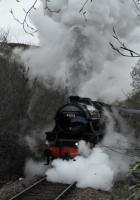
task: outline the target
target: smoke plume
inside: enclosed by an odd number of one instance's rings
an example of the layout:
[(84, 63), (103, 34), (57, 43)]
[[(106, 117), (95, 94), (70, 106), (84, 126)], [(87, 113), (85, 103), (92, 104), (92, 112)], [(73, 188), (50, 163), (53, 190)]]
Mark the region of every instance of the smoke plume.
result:
[[(110, 48), (109, 43), (113, 40), (112, 33), (113, 26), (114, 26), (120, 38), (127, 43), (129, 47), (137, 51), (139, 47), (138, 43), (139, 41), (139, 34), (140, 30), (139, 26), (139, 21), (137, 17), (137, 13), (131, 0), (126, 1), (122, 0), (113, 1), (111, 0), (96, 0), (91, 3), (89, 0), (84, 9), (86, 13), (84, 16), (80, 10), (85, 1), (83, 0), (53, 0), (47, 3), (49, 7), (53, 12), (49, 11), (46, 7), (46, 1), (42, 0), (42, 5), (36, 10), (38, 11), (32, 13), (31, 18), (38, 29), (39, 47), (35, 49), (33, 48), (26, 51), (22, 52), (22, 60), (30, 67), (32, 75), (39, 75), (46, 79), (49, 77), (53, 77), (55, 86), (62, 85), (69, 88), (69, 91), (74, 94), (79, 94), (85, 96), (89, 96), (95, 99), (100, 99), (105, 101), (112, 102), (115, 100), (121, 100), (125, 98), (127, 93), (131, 90), (129, 73), (130, 74), (132, 63), (136, 62), (136, 59), (128, 59), (119, 55)], [(61, 12), (54, 12), (58, 10)]]
[[(112, 102), (116, 100), (121, 100), (125, 98), (127, 93), (131, 90), (129, 76), (132, 64), (137, 61), (134, 59), (130, 60), (117, 54), (109, 47), (109, 42), (113, 40), (112, 35), (112, 30), (114, 26), (120, 38), (128, 44), (130, 48), (139, 49), (139, 34), (140, 30), (136, 12), (132, 0), (119, 0), (115, 1), (109, 0), (102, 0), (88, 1), (84, 9), (85, 15), (79, 11), (85, 1), (79, 0), (53, 0), (47, 3), (52, 12), (46, 9), (46, 1), (42, 0), (42, 4), (36, 11), (32, 13), (31, 17), (38, 30), (39, 42), (39, 47), (20, 52), (22, 60), (30, 67), (30, 71), (32, 75), (40, 75), (46, 80), (51, 77), (54, 81), (52, 87), (62, 85), (69, 88), (70, 93), (86, 96), (105, 101)], [(77, 156), (75, 161), (72, 160), (66, 161), (59, 159), (52, 161), (52, 168), (46, 171), (47, 179), (54, 182), (59, 182), (68, 183), (77, 182), (77, 187), (91, 187), (106, 190), (110, 190), (115, 179), (118, 174), (127, 172), (131, 158), (128, 153), (130, 145), (128, 136), (122, 135), (126, 127), (120, 130), (115, 130), (115, 112), (112, 117), (108, 112), (106, 115), (108, 120), (105, 137), (101, 143), (96, 145), (94, 149), (90, 149), (82, 140), (79, 145), (79, 149), (81, 156)], [(54, 11), (60, 10), (59, 13)]]
[(34, 160), (31, 158), (27, 160), (24, 171), (25, 172), (25, 176), (28, 178), (31, 178), (35, 176), (44, 176), (44, 174), (47, 168), (45, 164), (44, 166), (44, 162), (38, 162)]

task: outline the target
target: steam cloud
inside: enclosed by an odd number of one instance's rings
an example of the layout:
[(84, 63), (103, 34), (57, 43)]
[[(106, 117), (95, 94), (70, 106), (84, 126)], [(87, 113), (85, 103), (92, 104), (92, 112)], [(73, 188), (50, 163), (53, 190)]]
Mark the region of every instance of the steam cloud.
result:
[(55, 80), (54, 86), (61, 84), (69, 87), (69, 90), (73, 93), (79, 94), (85, 96), (89, 96), (95, 99), (100, 99), (105, 101), (112, 102), (115, 100), (121, 100), (125, 98), (125, 94), (131, 90), (129, 76), (132, 64), (137, 61), (134, 59), (130, 60), (119, 55), (110, 48), (109, 43), (112, 39), (112, 28), (114, 26), (121, 39), (129, 44), (130, 48), (139, 49), (138, 43), (140, 28), (138, 27), (139, 23), (134, 5), (132, 1), (119, 0), (115, 1), (109, 0), (95, 0), (92, 4), (89, 0), (85, 8), (87, 21), (79, 11), (85, 1), (83, 0), (53, 0), (48, 4), (51, 10), (56, 10), (60, 9), (60, 13), (50, 12), (46, 8), (45, 0), (42, 0), (43, 6), (41, 5), (36, 12), (33, 12), (31, 17), (38, 30), (38, 34), (40, 42), (38, 49), (32, 49), (22, 52), (22, 58), (30, 67), (32, 74), (42, 76), (46, 79), (52, 76)]
[(31, 158), (27, 160), (24, 171), (25, 172), (25, 176), (29, 178), (31, 178), (35, 176), (43, 176), (45, 172), (47, 167), (44, 165), (44, 162), (38, 162), (34, 160)]
[[(60, 13), (50, 12), (45, 9), (45, 0), (42, 0), (43, 5), (38, 8), (36, 12), (33, 12), (31, 17), (38, 29), (40, 43), (38, 48), (33, 48), (22, 52), (22, 60), (30, 67), (32, 75), (39, 75), (45, 78), (53, 77), (55, 81), (53, 86), (57, 86), (61, 84), (69, 87), (70, 92), (84, 96), (88, 96), (94, 99), (99, 99), (110, 102), (117, 100), (121, 100), (125, 98), (125, 93), (131, 91), (129, 75), (131, 67), (136, 60), (129, 60), (118, 55), (110, 48), (109, 43), (112, 39), (112, 28), (115, 27), (121, 39), (128, 42), (130, 48), (139, 49), (138, 43), (140, 30), (136, 12), (132, 0), (119, 0), (115, 1), (109, 0), (95, 0), (92, 4), (89, 0), (85, 8), (87, 21), (83, 19), (83, 14), (78, 12), (85, 1), (79, 0), (53, 0), (48, 4), (52, 10), (56, 10), (61, 9)], [(113, 117), (106, 113), (108, 120), (107, 133), (103, 141), (92, 150), (88, 148), (88, 145), (81, 141), (79, 145), (79, 149), (81, 156), (76, 157), (76, 161), (64, 161), (60, 159), (54, 160), (52, 164), (53, 168), (46, 172), (48, 181), (60, 182), (71, 183), (76, 181), (78, 187), (92, 187), (105, 190), (110, 190), (116, 175), (123, 172), (127, 172), (131, 158), (126, 155), (127, 150), (130, 146), (128, 139), (114, 130), (114, 126)], [(112, 150), (112, 146), (118, 150), (116, 152)], [(124, 125), (122, 125), (122, 129), (125, 130)], [(117, 152), (122, 149), (120, 153)]]
[(54, 182), (69, 183), (77, 182), (77, 186), (82, 188), (91, 187), (96, 189), (100, 189), (108, 191), (112, 188), (114, 182), (119, 175), (124, 176), (128, 172), (129, 166), (135, 158), (135, 156), (131, 157), (128, 152), (128, 150), (131, 146), (128, 133), (126, 138), (124, 135), (128, 130), (127, 128), (123, 134), (118, 132), (114, 130), (115, 122), (112, 115), (107, 112), (104, 114), (107, 116), (108, 122), (106, 130), (106, 134), (105, 137), (101, 143), (96, 145), (95, 148), (91, 149), (89, 147), (84, 141), (80, 141), (79, 146), (79, 150), (80, 156), (75, 157), (75, 161), (71, 160), (67, 161), (65, 160), (57, 159), (52, 162), (52, 168), (46, 171), (47, 180)]

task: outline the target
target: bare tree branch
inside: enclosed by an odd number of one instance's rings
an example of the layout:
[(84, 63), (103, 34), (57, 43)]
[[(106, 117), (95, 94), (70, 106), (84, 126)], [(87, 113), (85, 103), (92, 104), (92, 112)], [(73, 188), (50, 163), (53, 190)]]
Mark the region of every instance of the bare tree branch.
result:
[(79, 11), (79, 13), (83, 12), (84, 9), (89, 0), (86, 0)]
[[(34, 10), (32, 9), (36, 10), (36, 7), (35, 7), (38, 1), (39, 0), (35, 0), (31, 6), (27, 11), (23, 8), (23, 11), (25, 14), (23, 21), (20, 21), (15, 15), (13, 11), (14, 10), (10, 10), (10, 12), (12, 15), (14, 19), (15, 20), (20, 24), (22, 25), (23, 29), (25, 32), (26, 33), (31, 35), (31, 36), (35, 35), (33, 34), (36, 33), (38, 30), (33, 27), (34, 26), (29, 25), (28, 21), (27, 21), (29, 13), (32, 11), (30, 10)], [(60, 9), (56, 10), (52, 10), (49, 6), (48, 4), (52, 1), (50, 0), (46, 0), (46, 4), (44, 9), (48, 10), (49, 12), (58, 13), (62, 10)], [(19, 0), (15, 0), (19, 3), (21, 1)]]
[(86, 4), (90, 1), (91, 3), (95, 0), (85, 0), (85, 1), (79, 11), (79, 13), (82, 13), (85, 20), (86, 22), (87, 20), (86, 15), (87, 11), (85, 9)]
[(119, 38), (116, 32), (114, 26), (113, 28), (113, 36), (118, 43), (120, 45), (118, 47), (111, 43), (112, 42), (109, 43), (112, 49), (119, 53), (121, 55), (127, 57), (140, 57), (140, 53), (138, 53), (131, 49), (126, 46)]
[(8, 38), (10, 31), (9, 30), (5, 31), (5, 30), (1, 28), (0, 31), (0, 43), (7, 43), (8, 42)]
[(48, 3), (52, 2), (50, 1), (52, 0), (46, 0), (46, 4), (44, 9), (48, 10), (49, 12), (58, 13), (62, 10), (60, 9), (56, 10), (52, 10), (49, 6)]
[[(31, 7), (26, 11), (23, 7), (23, 12), (24, 10), (25, 14), (23, 21), (20, 21), (14, 14), (13, 10), (10, 10), (10, 12), (12, 15), (14, 19), (15, 20), (20, 24), (22, 25), (23, 29), (25, 32), (25, 33), (29, 34), (33, 36), (34, 33), (37, 32), (37, 28), (36, 30), (33, 26), (29, 25), (29, 23), (27, 21), (28, 16), (31, 11), (31, 10), (35, 9), (34, 10), (36, 9), (35, 6), (38, 0), (35, 0)], [(21, 2), (18, 0), (17, 0), (17, 2)]]
[[(29, 24), (28, 20), (28, 16), (31, 11), (32, 10), (34, 9), (35, 11), (36, 7), (35, 7), (38, 1), (39, 0), (35, 0), (31, 6), (28, 10), (25, 10), (25, 8), (23, 8), (23, 13), (24, 11), (25, 15), (22, 21), (17, 17), (16, 16), (11, 8), (10, 12), (14, 19), (15, 20), (20, 24), (22, 25), (24, 32), (32, 36), (34, 36), (34, 32), (35, 34), (38, 30), (31, 25)], [(56, 9), (56, 10), (51, 8), (49, 4), (50, 2), (51, 4), (51, 0), (46, 0), (45, 3), (46, 4), (44, 8), (46, 10), (47, 10), (52, 13), (60, 13), (61, 9)], [(94, 0), (85, 0), (85, 1), (80, 10), (79, 9), (79, 13), (82, 13), (85, 20), (86, 22), (87, 20), (86, 15), (87, 11), (84, 9), (87, 3), (90, 2), (92, 3)], [(20, 4), (20, 0), (16, 0), (18, 4), (19, 2)]]
[(139, 8), (140, 2), (140, 0), (132, 0), (137, 10), (140, 12), (140, 6)]

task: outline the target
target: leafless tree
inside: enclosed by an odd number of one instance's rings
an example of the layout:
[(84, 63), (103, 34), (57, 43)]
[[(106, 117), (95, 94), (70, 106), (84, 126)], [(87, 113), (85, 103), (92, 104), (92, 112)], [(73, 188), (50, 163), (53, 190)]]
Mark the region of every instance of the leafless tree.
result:
[(140, 6), (140, 0), (132, 0), (138, 12), (140, 13), (140, 9), (139, 4)]
[(94, 0), (85, 0), (85, 1), (79, 11), (79, 13), (82, 13), (85, 20), (86, 22), (87, 20), (86, 15), (87, 11), (85, 9), (86, 6), (89, 1), (92, 3)]
[(46, 4), (44, 8), (44, 9), (50, 11), (48, 12), (58, 13), (62, 10), (60, 9), (58, 9), (54, 10), (50, 8), (49, 3), (52, 1), (50, 0), (46, 0), (45, 4), (46, 2)]
[(0, 42), (3, 43), (7, 43), (8, 42), (9, 32), (11, 31), (7, 30), (7, 31), (2, 28), (0, 30)]
[[(31, 10), (35, 10), (37, 8), (35, 7), (38, 1), (39, 0), (35, 0), (31, 6), (27, 11), (23, 8), (23, 10), (25, 14), (25, 15), (22, 21), (19, 20), (18, 17), (16, 17), (12, 9), (11, 8), (10, 12), (12, 15), (14, 19), (15, 20), (20, 24), (22, 25), (23, 29), (25, 32), (25, 33), (29, 34), (33, 36), (34, 33), (37, 32), (37, 29), (33, 27), (33, 26), (29, 24), (28, 20), (28, 16), (31, 11)], [(15, 1), (19, 2), (21, 1), (17, 0)]]
[(121, 40), (117, 34), (115, 29), (113, 26), (113, 37), (117, 42), (119, 46), (115, 46), (114, 44), (110, 42), (110, 44), (111, 48), (117, 52), (121, 55), (127, 57), (140, 57), (140, 53), (137, 52), (129, 48), (125, 45), (125, 42), (124, 44), (122, 40), (121, 42)]
[[(140, 57), (140, 53), (137, 52), (133, 50), (128, 47), (127, 46), (119, 37), (117, 33), (116, 32), (115, 28), (113, 26), (113, 38), (117, 41), (118, 45), (119, 46), (117, 46), (110, 42), (110, 44), (111, 48), (121, 55), (121, 56), (130, 57)], [(140, 4), (140, 0), (132, 0), (138, 12), (140, 13), (140, 6), (139, 8)]]
[(8, 56), (8, 52), (9, 48), (7, 44), (9, 41), (9, 35), (10, 31), (9, 30), (5, 30), (2, 28), (0, 28), (0, 55), (3, 55), (4, 57)]
[[(14, 13), (14, 12), (11, 8), (10, 12), (14, 19), (15, 20), (20, 24), (22, 25), (23, 29), (25, 32), (26, 33), (31, 35), (32, 37), (37, 31), (38, 30), (31, 25), (30, 24), (28, 20), (28, 17), (30, 13), (32, 10), (36, 10), (36, 6), (38, 2), (38, 0), (35, 0), (31, 6), (28, 10), (24, 10), (26, 9), (24, 7), (23, 10), (25, 14), (25, 15), (22, 21), (18, 19)], [(56, 9), (56, 10), (51, 8), (50, 4), (51, 2), (51, 0), (45, 0), (45, 4), (44, 9), (47, 10), (52, 13), (60, 13), (61, 9)], [(86, 22), (87, 20), (86, 16), (87, 10), (86, 12), (85, 8), (88, 2), (92, 2), (91, 3), (95, 0), (85, 0), (85, 1), (79, 11), (79, 13), (82, 13), (85, 20)], [(18, 4), (19, 2), (20, 4), (20, 0), (16, 0)]]
[[(23, 10), (25, 14), (25, 15), (22, 21), (19, 20), (14, 13), (12, 9), (11, 8), (10, 12), (12, 15), (14, 19), (15, 20), (20, 24), (22, 25), (23, 29), (25, 32), (26, 33), (31, 35), (32, 37), (37, 31), (37, 29), (31, 25), (30, 24), (28, 20), (28, 17), (30, 13), (32, 10), (36, 10), (36, 6), (38, 2), (38, 0), (35, 0), (31, 6), (28, 10), (24, 10), (26, 9), (24, 7)], [(61, 10), (60, 9), (56, 10), (51, 9), (49, 5), (49, 2), (50, 4), (51, 0), (46, 0), (46, 3), (44, 9), (49, 11), (50, 12), (59, 13)], [(19, 0), (15, 0), (19, 3), (21, 1)]]
[(80, 12), (84, 12), (86, 4), (89, 2), (93, 3), (92, 2), (95, 0), (85, 0), (85, 1), (79, 11)]

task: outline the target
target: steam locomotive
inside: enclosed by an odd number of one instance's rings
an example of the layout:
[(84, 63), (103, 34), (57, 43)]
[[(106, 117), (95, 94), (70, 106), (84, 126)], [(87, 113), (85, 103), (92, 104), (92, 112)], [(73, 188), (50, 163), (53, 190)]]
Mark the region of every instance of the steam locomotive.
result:
[(60, 107), (56, 113), (55, 120), (55, 125), (54, 129), (50, 132), (46, 132), (46, 143), (44, 153), (47, 159), (47, 163), (49, 164), (50, 160), (54, 159), (55, 158), (61, 158), (66, 159), (73, 158), (78, 155), (78, 149), (77, 145), (80, 140), (83, 140), (89, 143), (92, 147), (96, 145), (103, 137), (104, 136), (105, 120), (103, 113), (103, 108), (109, 106), (101, 102), (93, 101), (89, 98), (82, 98), (78, 96), (70, 96), (69, 98), (69, 102), (61, 107)]

